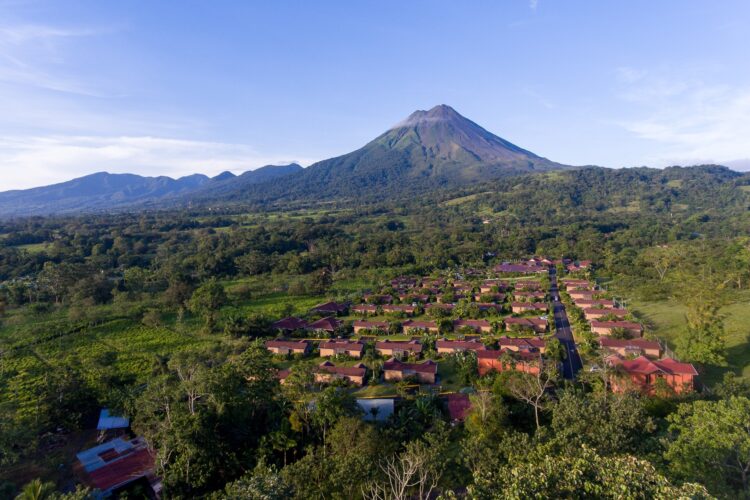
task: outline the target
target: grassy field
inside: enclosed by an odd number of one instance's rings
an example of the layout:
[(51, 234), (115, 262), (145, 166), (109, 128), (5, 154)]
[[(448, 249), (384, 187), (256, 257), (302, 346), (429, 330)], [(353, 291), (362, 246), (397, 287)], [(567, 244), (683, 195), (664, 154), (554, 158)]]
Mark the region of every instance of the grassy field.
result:
[[(750, 377), (750, 293), (744, 292), (738, 295), (738, 301), (723, 308), (721, 312), (725, 317), (725, 328), (728, 351), (728, 367), (708, 367), (703, 377), (706, 384), (710, 385), (720, 380), (725, 372), (730, 371), (746, 377)], [(685, 307), (673, 301), (641, 302), (633, 301), (630, 308), (641, 317), (657, 337), (666, 341), (670, 347), (674, 349), (675, 341), (686, 328)]]

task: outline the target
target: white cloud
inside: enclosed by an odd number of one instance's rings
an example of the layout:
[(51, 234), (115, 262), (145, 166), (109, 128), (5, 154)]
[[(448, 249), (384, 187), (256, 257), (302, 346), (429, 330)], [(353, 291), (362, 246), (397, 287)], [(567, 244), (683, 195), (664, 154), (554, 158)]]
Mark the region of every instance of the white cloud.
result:
[(536, 10), (538, 6), (539, 2), (539, 0), (529, 0), (529, 6), (532, 10)]
[(119, 173), (134, 173), (153, 176), (164, 175), (175, 177), (197, 173), (212, 175), (228, 170), (238, 173), (268, 164), (284, 164), (293, 161), (306, 165), (314, 160), (307, 158), (288, 159), (286, 155), (264, 155), (248, 145), (154, 137), (43, 136), (35, 137), (12, 137), (0, 138), (0, 190), (18, 189), (50, 184), (100, 171)]
[(673, 164), (691, 164), (711, 162), (726, 163), (750, 157), (750, 87), (710, 84), (692, 75), (681, 78), (677, 76), (671, 77), (621, 67), (618, 71), (618, 78), (624, 85), (618, 96), (631, 104), (631, 110), (636, 118), (619, 122), (623, 127), (640, 138), (653, 142), (658, 146), (657, 152), (647, 159), (647, 163), (662, 166)]

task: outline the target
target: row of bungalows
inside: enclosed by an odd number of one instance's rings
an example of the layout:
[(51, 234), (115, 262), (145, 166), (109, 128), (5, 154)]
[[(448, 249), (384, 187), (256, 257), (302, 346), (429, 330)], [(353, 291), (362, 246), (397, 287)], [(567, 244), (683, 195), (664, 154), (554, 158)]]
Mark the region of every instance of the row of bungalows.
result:
[[(508, 350), (516, 352), (523, 351), (527, 351), (532, 352), (537, 351), (544, 354), (546, 350), (546, 341), (540, 337), (523, 338), (507, 337), (500, 337), (497, 342), (499, 350)], [(441, 339), (436, 342), (436, 349), (439, 354), (451, 354), (460, 352), (473, 351), (477, 352), (489, 350), (485, 344), (476, 339), (458, 340), (453, 340)]]
[(671, 358), (657, 359), (650, 359), (644, 355), (633, 359), (625, 359), (622, 355), (613, 354), (606, 358), (606, 362), (616, 370), (610, 377), (610, 387), (613, 392), (626, 392), (634, 390), (647, 394), (654, 394), (659, 387), (660, 380), (676, 394), (681, 394), (693, 391), (698, 373), (692, 364), (679, 362)]
[(335, 316), (344, 315), (348, 312), (351, 305), (349, 302), (341, 303), (332, 301), (328, 302), (314, 306), (310, 311), (317, 314), (326, 315), (331, 315)]
[(662, 345), (657, 341), (648, 340), (640, 338), (628, 339), (617, 339), (606, 337), (599, 337), (598, 342), (603, 351), (613, 354), (628, 358), (644, 356), (651, 359), (657, 359), (661, 358), (662, 352)]
[(416, 340), (404, 341), (379, 341), (375, 343), (375, 349), (378, 354), (385, 357), (397, 357), (420, 356), (423, 350), (423, 346), (420, 341)]
[(490, 300), (494, 303), (501, 303), (505, 301), (506, 296), (504, 293), (496, 292), (498, 293), (492, 292), (481, 292), (479, 293), (475, 293), (473, 297), (475, 302), (480, 302), (486, 299)]
[(569, 278), (561, 280), (561, 284), (564, 289), (568, 291), (577, 290), (595, 290), (595, 284), (588, 280), (582, 279), (574, 279)]
[(518, 281), (514, 283), (514, 291), (534, 291), (541, 290), (541, 283), (537, 281)]
[(520, 317), (507, 317), (503, 320), (506, 331), (521, 330), (526, 330), (538, 333), (543, 333), (547, 331), (548, 323), (546, 319), (542, 318)]
[(539, 290), (531, 290), (527, 291), (521, 290), (517, 290), (513, 292), (513, 297), (515, 301), (527, 301), (525, 302), (543, 301), (546, 297), (546, 292)]
[(433, 310), (439, 309), (444, 311), (451, 312), (455, 309), (455, 304), (449, 303), (429, 303), (424, 306), (424, 310), (428, 313)]
[(439, 327), (435, 321), (415, 320), (407, 320), (402, 323), (402, 328), (404, 332), (409, 333), (421, 333), (419, 332), (438, 333), (439, 331)]
[(507, 290), (510, 286), (508, 281), (495, 279), (490, 279), (482, 281), (479, 286), (480, 293), (490, 293), (496, 290), (499, 292)]
[(431, 295), (422, 293), (401, 293), (398, 295), (400, 302), (411, 303), (417, 303), (424, 304), (429, 302)]
[(592, 300), (604, 295), (605, 291), (601, 290), (579, 289), (567, 290), (568, 294), (574, 302), (578, 300)]
[(396, 358), (392, 358), (384, 363), (382, 367), (385, 381), (400, 381), (408, 379), (413, 379), (420, 383), (427, 384), (435, 384), (437, 380), (438, 364), (431, 360), (420, 363), (405, 363)]
[(390, 323), (386, 321), (377, 321), (359, 320), (355, 320), (352, 324), (354, 334), (360, 334), (366, 332), (381, 332), (385, 333), (389, 332), (390, 327)]
[(548, 304), (544, 302), (511, 302), (511, 311), (516, 314), (520, 314), (530, 312), (538, 313), (539, 312), (548, 312)]
[(574, 300), (574, 304), (578, 307), (582, 309), (592, 308), (607, 309), (614, 309), (616, 304), (613, 300), (597, 298), (592, 299), (582, 299)]
[(273, 323), (271, 328), (284, 332), (290, 332), (303, 330), (306, 331), (319, 332), (334, 333), (342, 327), (344, 323), (340, 320), (333, 316), (329, 316), (310, 322), (303, 319), (295, 317), (287, 317)]
[(381, 305), (369, 304), (360, 304), (351, 307), (351, 313), (358, 314), (365, 316), (370, 315), (376, 315), (380, 313), (389, 314), (400, 314), (408, 316), (414, 315), (417, 311), (417, 307), (413, 305), (403, 304), (394, 304), (386, 303)]
[(580, 261), (571, 263), (566, 266), (567, 272), (577, 272), (586, 270), (590, 268), (593, 263), (589, 260), (582, 260)]
[(360, 386), (364, 385), (367, 370), (364, 364), (360, 363), (353, 366), (337, 366), (329, 361), (324, 361), (313, 370), (315, 383), (330, 383), (336, 380), (344, 380), (353, 385)]
[(595, 320), (590, 322), (591, 329), (592, 333), (602, 336), (611, 336), (616, 330), (623, 330), (628, 333), (631, 337), (643, 337), (643, 327), (640, 323), (629, 321), (597, 321)]
[(475, 331), (479, 333), (492, 333), (493, 327), (489, 321), (485, 320), (459, 319), (453, 321), (453, 330), (470, 329)]
[(626, 309), (618, 308), (599, 308), (596, 307), (592, 308), (587, 308), (583, 309), (583, 314), (585, 319), (590, 322), (591, 321), (600, 319), (606, 317), (610, 317), (618, 319), (618, 320), (623, 319), (628, 315), (628, 311)]
[(487, 350), (486, 345), (476, 339), (470, 340), (453, 340), (441, 339), (436, 341), (436, 349), (439, 354), (450, 354), (469, 351), (482, 351)]
[(477, 351), (477, 366), (479, 375), (483, 376), (491, 372), (502, 372), (512, 370), (535, 375), (539, 374), (545, 361), (541, 352), (537, 351), (523, 350), (513, 351), (509, 349), (502, 349), (498, 350)]
[(364, 350), (364, 343), (361, 341), (345, 339), (335, 339), (319, 343), (319, 351), (320, 357), (329, 357), (343, 355), (358, 359), (362, 357)]
[(266, 349), (275, 355), (279, 355), (283, 356), (288, 355), (299, 355), (303, 356), (309, 354), (312, 350), (312, 342), (305, 340), (295, 340), (275, 339), (273, 340), (266, 340), (265, 345)]

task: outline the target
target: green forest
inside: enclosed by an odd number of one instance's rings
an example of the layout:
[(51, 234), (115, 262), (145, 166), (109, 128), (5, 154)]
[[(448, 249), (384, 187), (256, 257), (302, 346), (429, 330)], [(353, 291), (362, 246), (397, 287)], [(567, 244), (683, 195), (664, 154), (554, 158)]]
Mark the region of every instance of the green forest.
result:
[[(215, 204), (182, 209), (20, 218), (0, 221), (0, 499), (43, 492), (46, 498), (94, 498), (95, 492), (81, 485), (74, 466), (77, 453), (96, 444), (96, 422), (102, 407), (129, 417), (133, 434), (144, 437), (153, 451), (164, 498), (249, 499), (316, 498), (750, 498), (750, 217), (750, 175), (709, 165), (686, 168), (609, 170), (590, 168), (525, 175), (405, 197), (383, 191), (367, 198)], [(479, 282), (471, 273), (535, 256), (591, 262), (591, 267), (569, 276), (594, 281), (606, 298), (628, 306), (628, 319), (644, 324), (647, 338), (660, 340), (681, 361), (693, 364), (699, 372), (696, 390), (684, 394), (607, 391), (599, 348), (586, 322), (563, 295), (584, 368), (573, 381), (552, 369), (531, 377), (508, 372), (477, 376), (475, 359), (435, 353), (436, 335), (423, 334), (424, 358), (437, 360), (444, 390), (468, 395), (470, 406), (462, 422), (454, 422), (439, 389), (373, 380), (357, 392), (343, 383), (320, 384), (313, 379), (313, 362), (270, 354), (263, 342), (279, 336), (272, 323), (289, 316), (308, 317), (313, 306), (329, 301), (361, 303), (366, 292), (398, 296), (391, 280), (404, 275)], [(510, 315), (508, 299), (494, 312), (479, 311), (471, 297), (456, 301), (454, 315), (424, 314), (427, 319), (471, 318), (497, 322)], [(391, 395), (399, 401), (389, 419), (366, 418), (356, 398)], [(368, 343), (363, 360), (369, 374), (378, 373), (384, 361)], [(119, 491), (119, 498), (148, 498), (143, 484)], [(276, 373), (292, 367), (283, 385)], [(348, 314), (341, 333), (351, 334)], [(341, 358), (340, 363), (352, 367), (357, 360)], [(565, 362), (563, 352), (546, 354)]]

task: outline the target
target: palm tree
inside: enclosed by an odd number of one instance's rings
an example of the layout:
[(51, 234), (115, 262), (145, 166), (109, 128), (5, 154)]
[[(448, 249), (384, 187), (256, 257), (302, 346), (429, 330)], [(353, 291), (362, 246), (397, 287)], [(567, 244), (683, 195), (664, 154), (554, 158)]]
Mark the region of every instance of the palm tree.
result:
[(55, 491), (54, 485), (50, 482), (43, 482), (37, 478), (26, 484), (21, 491), (16, 497), (16, 500), (46, 500), (51, 499)]

